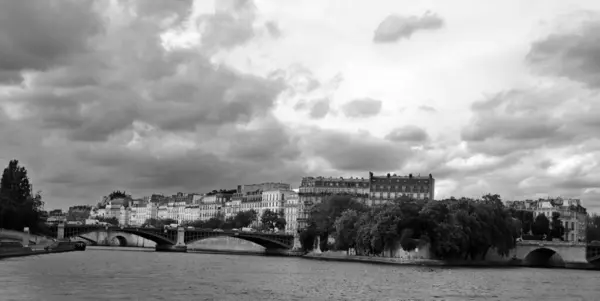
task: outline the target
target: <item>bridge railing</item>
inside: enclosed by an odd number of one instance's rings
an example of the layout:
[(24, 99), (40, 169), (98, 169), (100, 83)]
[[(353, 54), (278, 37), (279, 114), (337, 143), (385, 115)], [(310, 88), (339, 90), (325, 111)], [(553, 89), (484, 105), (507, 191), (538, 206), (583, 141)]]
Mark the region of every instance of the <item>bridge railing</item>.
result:
[(538, 245), (559, 246), (585, 246), (589, 245), (585, 242), (562, 241), (545, 241), (523, 240), (525, 241), (521, 241), (517, 242), (517, 245), (540, 246)]

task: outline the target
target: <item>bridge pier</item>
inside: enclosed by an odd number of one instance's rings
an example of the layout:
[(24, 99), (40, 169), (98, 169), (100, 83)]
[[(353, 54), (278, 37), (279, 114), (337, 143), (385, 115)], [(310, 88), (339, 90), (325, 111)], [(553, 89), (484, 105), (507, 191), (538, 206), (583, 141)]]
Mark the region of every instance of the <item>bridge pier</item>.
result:
[(302, 248), (300, 240), (299, 234), (297, 231), (294, 235), (293, 245), (292, 250), (296, 251), (297, 250), (301, 250)]
[(23, 229), (24, 234), (22, 238), (22, 244), (24, 247), (28, 247), (29, 246), (30, 236), (30, 232), (29, 227), (24, 227), (24, 231)]
[(185, 229), (182, 227), (178, 227), (177, 232), (177, 240), (175, 245), (160, 244), (156, 244), (155, 251), (162, 252), (187, 252), (187, 246), (185, 243)]
[(65, 224), (63, 223), (59, 223), (57, 229), (57, 239), (59, 240), (64, 239), (65, 235)]

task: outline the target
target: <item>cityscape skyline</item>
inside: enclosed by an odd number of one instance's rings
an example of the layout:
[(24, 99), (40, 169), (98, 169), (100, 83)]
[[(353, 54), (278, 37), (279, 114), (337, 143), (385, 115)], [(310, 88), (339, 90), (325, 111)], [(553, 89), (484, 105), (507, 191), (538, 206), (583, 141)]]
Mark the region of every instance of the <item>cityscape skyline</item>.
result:
[(514, 0), (491, 4), (464, 0), (464, 6), (446, 2), (374, 1), (359, 3), (343, 1), (196, 1), (157, 2), (147, 1), (8, 1), (0, 12), (0, 140), (0, 167), (15, 158), (27, 169), (35, 191), (40, 190), (47, 208), (60, 208), (91, 203), (117, 189), (137, 196), (231, 189), (243, 183), (282, 182), (297, 188), (303, 176), (367, 177), (367, 172), (435, 175), (436, 198), (479, 196), (495, 192), (507, 200), (560, 196), (579, 199), (590, 212), (600, 212), (600, 167), (598, 75), (595, 52), (599, 51), (600, 3), (593, 1), (565, 1), (526, 2)]

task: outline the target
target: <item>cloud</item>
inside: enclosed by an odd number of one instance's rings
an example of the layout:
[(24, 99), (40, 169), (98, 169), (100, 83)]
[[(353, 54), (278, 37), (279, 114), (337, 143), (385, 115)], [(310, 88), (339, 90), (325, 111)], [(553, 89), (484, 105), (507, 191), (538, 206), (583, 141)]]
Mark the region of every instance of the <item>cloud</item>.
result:
[(406, 126), (404, 127), (396, 128), (386, 135), (385, 139), (396, 142), (423, 142), (429, 139), (427, 132), (423, 129), (416, 126)]
[(360, 99), (355, 99), (348, 102), (341, 106), (341, 109), (345, 116), (352, 118), (363, 118), (376, 116), (380, 113), (382, 106), (382, 101), (369, 98), (362, 98)]
[(6, 82), (11, 83), (22, 80), (21, 72), (28, 70), (45, 70), (63, 64), (72, 57), (80, 54), (88, 49), (90, 41), (89, 37), (102, 30), (101, 22), (98, 15), (94, 12), (93, 1), (81, 0), (83, 1), (64, 0), (66, 1), (44, 1), (40, 2), (18, 1), (10, 1), (3, 4), (0, 13), (0, 64), (0, 82)]
[(232, 48), (245, 43), (251, 39), (255, 34), (253, 24), (256, 19), (256, 6), (252, 0), (223, 0), (221, 1), (215, 1), (215, 10), (214, 14), (203, 15), (198, 20), (198, 26), (201, 30), (201, 40), (203, 47), (209, 51), (213, 51), (220, 48)]
[(311, 118), (315, 119), (319, 119), (323, 118), (329, 113), (330, 107), (330, 103), (329, 99), (320, 99), (315, 102), (312, 106), (310, 113)]
[[(470, 106), (469, 117), (457, 115), (460, 134), (451, 129), (440, 131), (430, 128), (433, 122), (420, 123), (408, 120), (404, 124), (425, 124), (427, 128), (390, 123), (383, 131), (373, 128), (373, 133), (351, 131), (357, 127), (389, 121), (388, 116), (378, 116), (383, 110), (383, 101), (368, 98), (351, 100), (338, 108), (343, 116), (333, 114), (333, 100), (365, 92), (353, 86), (358, 74), (335, 65), (315, 66), (312, 61), (297, 63), (275, 56), (257, 70), (244, 65), (245, 54), (263, 56), (264, 33), (268, 33), (270, 16), (262, 14), (252, 1), (217, 2), (215, 12), (194, 17), (191, 1), (122, 1), (102, 2), (66, 1), (21, 3), (17, 0), (0, 10), (0, 77), (0, 167), (15, 157), (28, 169), (35, 190), (42, 190), (48, 208), (93, 203), (114, 189), (126, 190), (138, 197), (152, 193), (201, 192), (261, 181), (284, 181), (296, 186), (303, 175), (367, 176), (367, 172), (433, 175), (437, 180), (438, 197), (480, 195), (487, 192), (500, 193), (506, 199), (529, 197), (542, 193), (582, 198), (591, 209), (600, 192), (596, 179), (600, 176), (599, 106), (591, 56), (584, 51), (594, 45), (574, 38), (553, 48), (542, 43), (570, 33), (562, 30), (534, 42), (527, 62), (537, 74), (532, 84), (522, 83), (482, 98)], [(293, 38), (292, 31), (285, 40), (269, 39), (269, 47), (286, 50)], [(561, 69), (560, 61), (573, 62), (586, 59), (585, 75), (572, 67)], [(594, 31), (581, 30), (582, 39), (594, 40)], [(418, 114), (418, 118), (447, 118), (437, 114)], [(422, 104), (417, 110), (431, 112), (431, 107)], [(352, 127), (341, 123), (355, 117)], [(343, 86), (340, 69), (348, 80)], [(181, 38), (185, 43), (171, 42)], [(466, 105), (458, 101), (456, 108)]]
[(295, 111), (308, 111), (309, 118), (317, 120), (323, 118), (329, 114), (331, 109), (330, 104), (330, 100), (327, 98), (320, 98), (318, 99), (314, 99), (310, 100), (300, 99), (293, 107)]
[(509, 191), (508, 197), (519, 198), (534, 198), (545, 196), (582, 197), (585, 206), (592, 210), (600, 208), (597, 198), (600, 184), (592, 180), (600, 176), (599, 129), (600, 104), (597, 100), (599, 93), (598, 78), (599, 70), (595, 70), (595, 49), (599, 47), (596, 30), (597, 21), (586, 21), (581, 23), (573, 22), (573, 31), (566, 32), (562, 26), (558, 31), (532, 43), (531, 49), (525, 59), (538, 76), (532, 84), (522, 84), (518, 87), (487, 96), (471, 105), (472, 117), (462, 129), (462, 151), (472, 158), (463, 162), (454, 158), (440, 169), (456, 177), (458, 168), (470, 160), (474, 166), (487, 167), (471, 172), (469, 181), (484, 179), (496, 191)]
[(554, 75), (568, 78), (585, 84), (592, 88), (600, 88), (600, 66), (598, 62), (600, 59), (600, 43), (597, 42), (600, 38), (600, 21), (596, 15), (594, 19), (582, 22), (575, 30), (563, 30), (550, 35), (533, 43), (526, 59), (538, 72), (548, 75)]
[[(288, 86), (284, 79), (257, 76), (243, 73), (223, 64), (214, 65), (209, 54), (222, 49), (227, 49), (248, 39), (252, 35), (239, 35), (235, 31), (248, 26), (254, 10), (252, 2), (234, 2), (218, 4), (216, 16), (203, 15), (200, 19), (215, 26), (204, 28), (210, 32), (202, 37), (203, 46), (197, 49), (164, 48), (162, 34), (180, 26), (190, 17), (191, 1), (172, 1), (167, 4), (142, 1), (135, 1), (92, 5), (84, 1), (58, 1), (49, 7), (46, 3), (11, 4), (10, 12), (25, 21), (12, 20), (0, 27), (0, 38), (12, 40), (1, 45), (17, 45), (15, 53), (2, 49), (8, 55), (1, 57), (3, 80), (22, 74), (27, 80), (21, 85), (0, 89), (0, 136), (3, 142), (0, 148), (0, 165), (6, 165), (10, 159), (17, 158), (28, 168), (36, 190), (41, 189), (49, 207), (91, 202), (115, 189), (125, 189), (138, 196), (153, 193), (172, 193), (178, 191), (203, 191), (255, 181), (298, 181), (305, 168), (298, 145), (299, 139), (274, 117), (271, 112), (278, 97)], [(67, 16), (59, 16), (58, 12), (72, 12)], [(215, 27), (218, 22), (227, 27)]]
[(434, 107), (426, 105), (421, 105), (417, 108), (420, 110), (425, 112), (434, 113), (438, 111), (434, 108)]
[(545, 147), (559, 147), (581, 142), (595, 137), (600, 124), (592, 120), (600, 113), (600, 106), (593, 101), (595, 93), (583, 90), (572, 84), (556, 81), (552, 87), (545, 86), (506, 91), (492, 96), (473, 104), (473, 117), (463, 129), (461, 135), (463, 140), (467, 141), (475, 149), (485, 153), (506, 154), (514, 151)]
[(415, 32), (426, 30), (436, 30), (442, 28), (444, 24), (444, 20), (436, 14), (428, 12), (421, 16), (410, 16), (390, 15), (383, 20), (375, 30), (373, 40), (376, 43), (390, 43), (397, 42), (402, 39), (409, 39)]
[(307, 133), (303, 133), (305, 147), (309, 150), (310, 155), (318, 157), (324, 160), (329, 164), (331, 168), (342, 171), (364, 172), (368, 170), (383, 172), (398, 170), (402, 168), (404, 164), (411, 156), (411, 151), (407, 146), (394, 144), (388, 141), (377, 138), (365, 133), (350, 134), (345, 132), (321, 129), (323, 130), (314, 130)]
[(271, 21), (266, 23), (265, 22), (265, 27), (266, 27), (268, 32), (272, 37), (277, 39), (277, 38), (281, 37), (281, 31), (279, 27), (276, 22)]

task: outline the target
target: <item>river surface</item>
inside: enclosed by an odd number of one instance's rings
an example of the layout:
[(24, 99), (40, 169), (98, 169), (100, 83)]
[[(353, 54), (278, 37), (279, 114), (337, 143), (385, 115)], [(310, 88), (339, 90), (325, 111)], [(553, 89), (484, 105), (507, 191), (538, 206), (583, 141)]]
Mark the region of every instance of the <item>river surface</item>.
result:
[(88, 251), (44, 255), (0, 260), (0, 300), (78, 300), (253, 300), (462, 300), (600, 300), (600, 272), (595, 271), (518, 268), (490, 269), (484, 268), (436, 268), (321, 261), (291, 257), (277, 257), (188, 253), (158, 253), (153, 251), (89, 250)]

